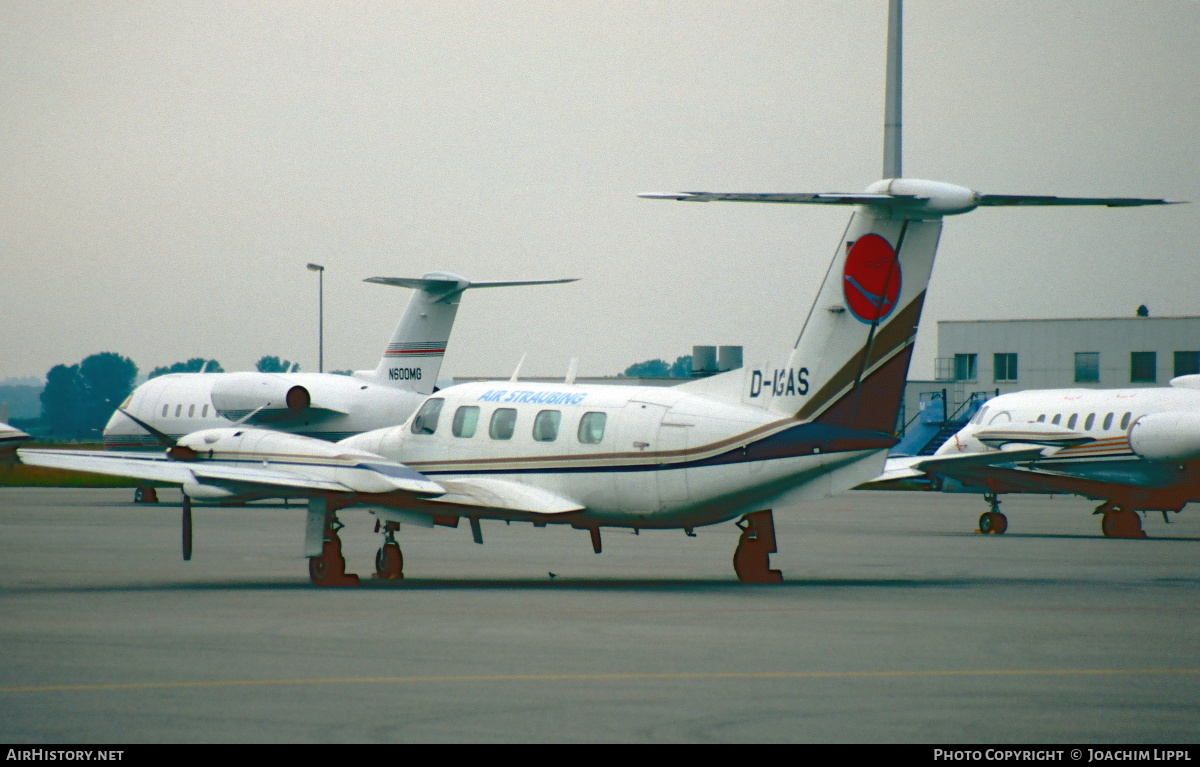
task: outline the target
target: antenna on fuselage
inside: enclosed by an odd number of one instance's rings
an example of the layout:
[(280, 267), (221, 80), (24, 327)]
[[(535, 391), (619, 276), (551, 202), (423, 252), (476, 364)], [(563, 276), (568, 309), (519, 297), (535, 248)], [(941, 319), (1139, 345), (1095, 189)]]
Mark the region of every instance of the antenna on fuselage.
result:
[(885, 99), (884, 154), (883, 179), (902, 178), (901, 147), (902, 143), (901, 136), (902, 24), (902, 0), (890, 0), (889, 4)]
[(519, 379), (519, 375), (523, 364), (526, 358), (527, 353), (523, 354), (516, 367), (510, 379), (509, 378), (510, 382), (517, 382)]

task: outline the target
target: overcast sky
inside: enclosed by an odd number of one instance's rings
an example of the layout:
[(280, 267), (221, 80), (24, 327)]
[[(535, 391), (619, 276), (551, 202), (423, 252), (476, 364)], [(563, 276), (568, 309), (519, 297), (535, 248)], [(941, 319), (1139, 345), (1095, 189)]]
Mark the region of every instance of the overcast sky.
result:
[[(0, 16), (0, 377), (35, 375), (98, 351), (118, 351), (146, 370), (195, 356), (216, 357), (227, 370), (250, 369), (262, 354), (275, 354), (317, 368), (317, 278), (304, 264), (325, 264), (325, 368), (373, 368), (410, 293), (360, 280), (446, 270), (474, 279), (581, 277), (572, 285), (471, 292), (463, 302), (442, 375), (507, 375), (524, 352), (528, 374), (559, 374), (578, 355), (581, 375), (612, 374), (639, 360), (688, 354), (692, 344), (744, 344), (748, 362), (790, 348), (848, 217), (846, 208), (686, 203), (637, 199), (641, 191), (858, 191), (880, 177), (886, 0), (598, 2), (65, 2), (4, 0)], [(911, 375), (931, 375), (938, 319), (1130, 316), (1144, 302), (1154, 315), (1200, 315), (1200, 2), (1188, 0), (910, 1), (905, 5), (904, 175), (958, 183), (988, 193), (1153, 196), (1198, 202), (1166, 208), (1061, 210), (989, 209), (947, 219)]]

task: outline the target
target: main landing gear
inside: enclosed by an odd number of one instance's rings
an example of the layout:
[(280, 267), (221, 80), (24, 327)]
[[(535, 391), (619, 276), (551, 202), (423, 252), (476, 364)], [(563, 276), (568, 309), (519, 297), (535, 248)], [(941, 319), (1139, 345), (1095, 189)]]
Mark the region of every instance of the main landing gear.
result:
[(399, 523), (388, 521), (383, 524), (383, 529), (385, 536), (385, 541), (377, 553), (376, 560), (376, 577), (385, 580), (398, 580), (403, 578), (403, 557), (399, 546), (395, 540), (395, 533), (399, 528)]
[(1107, 501), (1095, 509), (1094, 514), (1103, 514), (1101, 526), (1104, 537), (1113, 538), (1144, 539), (1148, 537), (1141, 527), (1141, 519), (1137, 512), (1123, 507), (1114, 501)]
[(134, 498), (134, 503), (158, 503), (158, 498), (155, 487), (149, 486), (140, 486), (135, 489)]
[(324, 537), (321, 554), (309, 558), (310, 577), (313, 584), (319, 586), (359, 586), (359, 576), (345, 572), (346, 561), (342, 553), (342, 545), (337, 532), (344, 526), (337, 520), (335, 513), (331, 511), (325, 514)]
[(744, 515), (737, 525), (742, 531), (733, 559), (733, 565), (738, 578), (742, 583), (771, 584), (781, 583), (783, 579), (781, 571), (770, 568), (769, 555), (777, 551), (772, 510), (765, 510)]
[(999, 510), (1000, 502), (995, 493), (986, 493), (984, 499), (990, 504), (991, 510), (981, 515), (977, 532), (984, 534), (1002, 534), (1006, 532), (1008, 525), (1007, 517)]

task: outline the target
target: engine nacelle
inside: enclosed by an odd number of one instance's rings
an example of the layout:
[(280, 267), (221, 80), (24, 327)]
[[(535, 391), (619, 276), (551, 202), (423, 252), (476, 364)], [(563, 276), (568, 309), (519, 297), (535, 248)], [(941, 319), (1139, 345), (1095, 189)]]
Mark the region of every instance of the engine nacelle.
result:
[(212, 402), (217, 411), (227, 418), (236, 420), (259, 408), (263, 408), (260, 415), (299, 415), (312, 405), (312, 396), (306, 387), (278, 376), (256, 373), (227, 374), (214, 383), (211, 394)]
[(1162, 412), (1145, 415), (1137, 419), (1129, 428), (1129, 443), (1134, 453), (1145, 459), (1161, 461), (1183, 461), (1200, 456), (1200, 413), (1178, 412)]
[(223, 500), (235, 497), (235, 493), (226, 489), (217, 486), (194, 483), (186, 483), (182, 485), (183, 492), (190, 498), (202, 500)]

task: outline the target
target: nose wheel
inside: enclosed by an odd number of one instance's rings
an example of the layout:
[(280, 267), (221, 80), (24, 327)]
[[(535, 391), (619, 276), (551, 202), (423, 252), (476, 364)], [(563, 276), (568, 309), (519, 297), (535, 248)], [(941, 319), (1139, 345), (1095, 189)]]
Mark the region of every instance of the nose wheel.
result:
[(377, 553), (376, 560), (376, 577), (385, 580), (398, 580), (403, 578), (403, 557), (399, 546), (394, 537), (399, 525), (394, 522), (387, 522), (384, 526), (385, 541)]
[(1006, 532), (1008, 525), (1007, 517), (999, 510), (1000, 502), (996, 494), (988, 493), (984, 498), (989, 502), (991, 509), (980, 516), (978, 526), (978, 532), (982, 534), (1002, 534)]
[(781, 583), (783, 579), (781, 571), (770, 568), (769, 555), (777, 551), (772, 510), (765, 510), (744, 515), (737, 525), (742, 531), (733, 559), (733, 565), (738, 578), (742, 583), (771, 584)]

